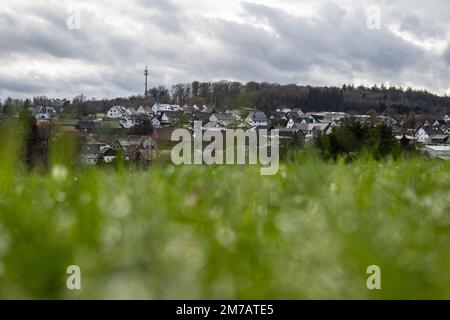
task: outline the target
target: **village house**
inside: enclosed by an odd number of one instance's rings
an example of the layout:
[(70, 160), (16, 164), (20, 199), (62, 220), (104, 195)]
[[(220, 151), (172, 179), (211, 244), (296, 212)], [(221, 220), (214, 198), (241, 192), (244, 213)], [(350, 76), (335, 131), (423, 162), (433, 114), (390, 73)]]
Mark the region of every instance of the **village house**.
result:
[(141, 106), (136, 110), (136, 114), (143, 115), (147, 114), (147, 113), (143, 106)]
[(221, 123), (217, 122), (209, 122), (204, 125), (203, 124), (203, 128), (212, 129), (221, 129), (225, 130), (227, 127), (227, 126)]
[(129, 109), (128, 107), (124, 113), (125, 116), (133, 116), (137, 114), (137, 112), (135, 108), (131, 107)]
[(442, 129), (445, 134), (449, 134), (450, 136), (450, 123), (448, 124), (447, 124), (441, 127), (441, 131)]
[(331, 134), (332, 132), (332, 127), (331, 123), (301, 123), (296, 125), (295, 124), (294, 129), (298, 129), (302, 131), (306, 138), (309, 140), (318, 136), (323, 133), (327, 134)]
[(95, 165), (97, 164), (101, 154), (102, 154), (102, 144), (100, 143), (95, 142), (91, 142), (83, 146), (81, 153), (81, 160), (83, 164), (90, 165)]
[(438, 134), (430, 137), (426, 142), (426, 144), (431, 145), (445, 145), (448, 143), (449, 135), (447, 134)]
[(199, 121), (202, 122), (202, 125), (206, 125), (209, 121), (211, 115), (209, 113), (205, 112), (194, 112), (190, 118), (190, 119), (189, 123), (192, 128), (193, 126), (195, 121)]
[(246, 121), (245, 122), (249, 124), (252, 127), (264, 127), (269, 125), (269, 122), (267, 117), (265, 113), (264, 112), (256, 111), (252, 111), (246, 119)]
[(298, 145), (302, 145), (305, 141), (306, 139), (306, 135), (301, 130), (292, 128), (292, 129), (285, 128), (281, 128), (277, 130), (279, 130), (279, 134), (280, 142), (281, 143), (289, 141), (293, 142)]
[(128, 129), (132, 128), (136, 126), (142, 125), (143, 121), (143, 119), (139, 117), (128, 117), (124, 116), (120, 121), (121, 126), (126, 129)]
[(100, 158), (103, 162), (108, 164), (113, 162), (117, 159), (118, 155), (119, 154), (117, 150), (112, 148), (108, 146), (104, 150), (101, 154), (99, 158), (100, 161)]
[(156, 117), (153, 117), (155, 118), (151, 118), (153, 119), (151, 120), (153, 128), (157, 129), (160, 128), (161, 128), (161, 124), (160, 120)]
[(174, 125), (180, 122), (180, 115), (178, 112), (170, 111), (166, 111), (162, 113), (160, 118), (159, 119), (161, 125)]
[(448, 123), (443, 120), (437, 120), (433, 125), (433, 127), (436, 127), (441, 129), (444, 133), (449, 134), (450, 134), (450, 122)]
[(450, 116), (446, 114), (443, 118), (443, 119), (445, 122), (446, 123), (450, 123)]
[(317, 123), (317, 120), (311, 115), (299, 115), (299, 114), (295, 112), (286, 113), (289, 120), (287, 123), (286, 127), (289, 129), (293, 128), (299, 125), (300, 124)]
[[(153, 138), (146, 136), (135, 136), (131, 135), (123, 138), (119, 138), (115, 139), (110, 143), (101, 149), (99, 153), (97, 163), (101, 158), (104, 163), (111, 163), (116, 160), (119, 155), (122, 155), (125, 161), (137, 161), (143, 164), (147, 164), (155, 158), (156, 154), (156, 143)], [(89, 157), (93, 157), (91, 153)]]
[(121, 106), (113, 106), (107, 111), (106, 116), (107, 118), (114, 119), (120, 119), (127, 110), (125, 107)]
[(199, 105), (194, 104), (193, 107), (194, 111), (207, 112), (208, 112), (208, 107), (205, 105), (197, 106)]
[(233, 117), (233, 115), (229, 113), (213, 113), (209, 118), (209, 122), (214, 124), (218, 124), (223, 127), (227, 127), (229, 126), (236, 121), (235, 117)]
[(172, 106), (168, 104), (161, 104), (155, 103), (152, 108), (152, 111), (155, 113), (169, 112), (172, 111)]
[(50, 120), (56, 117), (57, 112), (56, 111), (54, 108), (50, 107), (36, 106), (38, 107), (30, 108), (30, 110), (32, 114), (36, 119), (37, 120)]
[(288, 113), (292, 112), (292, 109), (288, 107), (283, 107), (279, 108), (276, 110), (277, 112)]
[(435, 127), (439, 127), (444, 125), (447, 123), (443, 120), (436, 120), (433, 124), (432, 126)]
[(240, 115), (240, 112), (237, 110), (227, 110), (225, 113), (232, 115), (233, 118), (237, 121), (242, 121), (242, 119)]
[(434, 139), (436, 139), (442, 138), (441, 136), (445, 134), (443, 130), (441, 128), (437, 127), (425, 126), (425, 125), (420, 127), (419, 128), (415, 133), (414, 135), (418, 142), (423, 144), (430, 143), (433, 141), (433, 136), (439, 136)]
[(271, 124), (276, 127), (286, 127), (288, 122), (288, 117), (286, 113), (280, 111), (276, 111), (271, 114), (270, 119)]

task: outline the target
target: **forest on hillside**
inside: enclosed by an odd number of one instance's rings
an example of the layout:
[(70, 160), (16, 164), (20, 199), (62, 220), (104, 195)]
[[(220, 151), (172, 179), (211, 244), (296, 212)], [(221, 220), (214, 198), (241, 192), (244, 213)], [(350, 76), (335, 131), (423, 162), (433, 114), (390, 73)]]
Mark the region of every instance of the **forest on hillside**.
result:
[[(304, 86), (293, 84), (284, 85), (264, 82), (260, 83), (256, 82), (241, 83), (223, 80), (218, 82), (195, 82), (183, 84), (177, 84), (171, 87), (159, 86), (150, 89), (147, 97), (140, 95), (104, 100), (90, 99), (82, 94), (72, 99), (49, 99), (44, 96), (34, 97), (32, 101), (32, 105), (44, 105), (53, 107), (57, 110), (76, 115), (84, 115), (96, 113), (102, 113), (114, 105), (122, 105), (133, 107), (152, 105), (157, 102), (183, 105), (188, 104), (205, 104), (217, 110), (249, 108), (255, 108), (262, 111), (269, 112), (286, 106), (292, 108), (301, 108), (304, 112), (325, 111), (337, 111), (353, 113), (374, 113), (392, 115), (402, 115), (410, 113), (423, 114), (438, 117), (450, 112), (450, 97), (436, 95), (423, 90), (415, 90), (408, 88), (387, 87), (383, 85), (370, 87), (349, 85), (344, 85), (340, 87), (320, 87)], [(1, 109), (18, 109), (23, 104), (22, 100), (8, 98), (0, 104)]]

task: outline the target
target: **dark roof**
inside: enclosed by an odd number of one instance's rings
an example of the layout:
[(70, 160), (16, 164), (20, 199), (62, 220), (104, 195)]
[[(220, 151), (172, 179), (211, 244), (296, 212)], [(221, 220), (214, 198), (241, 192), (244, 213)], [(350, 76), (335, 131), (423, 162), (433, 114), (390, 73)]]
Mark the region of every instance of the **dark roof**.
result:
[(194, 112), (192, 116), (192, 120), (196, 121), (197, 120), (204, 121), (208, 121), (211, 115), (209, 114), (211, 113), (203, 112)]
[[(445, 134), (443, 130), (440, 127), (424, 126), (422, 127), (421, 127), (429, 136), (438, 135), (440, 135)], [(419, 129), (420, 131), (420, 128)]]
[(103, 156), (117, 156), (117, 150), (110, 148), (108, 149), (103, 152)]
[(161, 114), (164, 115), (165, 115), (170, 118), (174, 118), (179, 117), (179, 112), (177, 111), (165, 111)]
[(296, 112), (288, 112), (287, 115), (288, 119), (292, 119), (295, 122), (301, 122), (301, 118), (299, 114)]
[(87, 121), (81, 120), (76, 124), (77, 128), (82, 129), (93, 129), (97, 127), (95, 122), (93, 121)]
[(275, 120), (283, 120), (283, 118), (287, 115), (283, 112), (278, 112), (276, 111), (271, 114), (271, 118)]
[(268, 120), (266, 114), (264, 112), (256, 111), (252, 111), (251, 113), (250, 111), (249, 117), (254, 121), (266, 121)]
[(439, 135), (435, 135), (431, 136), (431, 139), (434, 140), (441, 140), (445, 141), (448, 140), (449, 136), (450, 135), (444, 134), (437, 134)]
[(234, 117), (230, 114), (226, 113), (215, 113), (210, 116), (214, 116), (216, 117), (218, 121), (234, 121)]
[(100, 152), (101, 145), (99, 144), (88, 144), (83, 146), (83, 153), (86, 154), (99, 154)]

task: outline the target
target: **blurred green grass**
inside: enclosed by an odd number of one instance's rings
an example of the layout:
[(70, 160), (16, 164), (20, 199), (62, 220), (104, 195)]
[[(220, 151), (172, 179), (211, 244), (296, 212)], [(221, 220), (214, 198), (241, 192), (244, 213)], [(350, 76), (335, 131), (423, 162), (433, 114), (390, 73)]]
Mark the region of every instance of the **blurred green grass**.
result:
[[(0, 298), (103, 299), (352, 299), (450, 299), (450, 163), (417, 159), (377, 161), (366, 159), (347, 164), (340, 162), (326, 163), (311, 155), (298, 155), (282, 164), (279, 175), (269, 177), (260, 176), (258, 166), (176, 166), (154, 164), (148, 172), (122, 168), (118, 170), (103, 168), (73, 169), (58, 156), (52, 163), (48, 175), (21, 170), (10, 157), (0, 156)], [(74, 264), (80, 266), (82, 273), (82, 291), (66, 290), (66, 267)], [(382, 291), (369, 291), (366, 286), (367, 266), (376, 264), (382, 268)]]

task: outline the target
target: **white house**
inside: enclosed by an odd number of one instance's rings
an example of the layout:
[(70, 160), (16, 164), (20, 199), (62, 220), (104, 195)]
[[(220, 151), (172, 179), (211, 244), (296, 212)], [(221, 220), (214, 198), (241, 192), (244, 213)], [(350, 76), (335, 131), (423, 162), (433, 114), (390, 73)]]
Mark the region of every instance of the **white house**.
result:
[(170, 111), (172, 111), (172, 109), (171, 105), (167, 104), (161, 104), (155, 103), (153, 107), (152, 106), (152, 111), (155, 113), (160, 113)]
[(136, 114), (142, 115), (146, 114), (146, 111), (143, 106), (141, 106), (137, 109)]
[(217, 123), (224, 127), (226, 127), (236, 121), (235, 117), (233, 117), (233, 115), (229, 113), (214, 113), (209, 117), (209, 121), (213, 123)]
[(56, 111), (54, 108), (50, 107), (46, 107), (38, 106), (39, 107), (32, 108), (31, 111), (37, 120), (48, 120), (53, 119), (56, 115)]
[(268, 126), (269, 122), (267, 117), (265, 113), (263, 112), (257, 111), (253, 111), (255, 112), (250, 112), (249, 116), (247, 117), (246, 121), (251, 127), (255, 127)]
[(160, 120), (156, 117), (152, 119), (152, 124), (153, 128), (157, 129), (161, 128), (161, 124)]
[(288, 112), (289, 118), (289, 120), (287, 124), (287, 128), (290, 129), (294, 128), (296, 125), (303, 124), (315, 123), (317, 122), (313, 116), (309, 115), (305, 115), (301, 116), (297, 113), (293, 112), (289, 113)]
[(193, 108), (196, 111), (204, 112), (208, 112), (208, 107), (206, 105), (198, 106), (195, 104), (194, 103)]
[(450, 117), (447, 115), (446, 114), (443, 118), (443, 120), (447, 123), (449, 123), (450, 121)]
[(129, 129), (133, 127), (141, 125), (144, 122), (140, 119), (129, 117), (123, 117), (120, 121), (121, 126), (126, 129)]
[(433, 124), (432, 126), (435, 127), (441, 126), (443, 121), (436, 120)]
[(450, 136), (450, 124), (448, 124), (442, 127), (442, 128), (445, 134), (449, 134)]
[(296, 128), (300, 129), (307, 137), (311, 137), (315, 135), (315, 133), (320, 134), (320, 133), (331, 134), (332, 132), (332, 124), (330, 123), (302, 123), (296, 126)]
[(170, 125), (176, 124), (179, 120), (180, 122), (180, 117), (178, 112), (168, 111), (162, 113), (160, 119), (161, 124)]
[(288, 107), (281, 107), (283, 108), (279, 108), (275, 111), (280, 112), (287, 113), (292, 112), (292, 109)]
[(241, 116), (240, 116), (238, 111), (234, 110), (227, 110), (226, 113), (231, 115), (236, 121), (242, 121), (242, 120)]
[(122, 106), (114, 106), (108, 110), (107, 113), (107, 118), (117, 119), (122, 118), (123, 114), (126, 112), (126, 108)]
[(98, 143), (91, 143), (84, 146), (81, 154), (82, 162), (87, 165), (96, 165), (98, 162), (100, 155), (102, 151), (101, 149), (102, 145)]
[(433, 136), (441, 136), (445, 134), (443, 130), (439, 127), (435, 127), (425, 126), (426, 125), (422, 126), (416, 131), (415, 136), (418, 142), (422, 143), (426, 143), (431, 140)]
[(423, 143), (425, 143), (429, 138), (430, 137), (428, 133), (427, 132), (424, 127), (420, 127), (416, 132), (415, 134), (415, 138), (416, 138), (418, 142)]
[(127, 109), (125, 109), (127, 110), (123, 113), (128, 116), (132, 116), (136, 114), (137, 112), (135, 108), (131, 107)]

